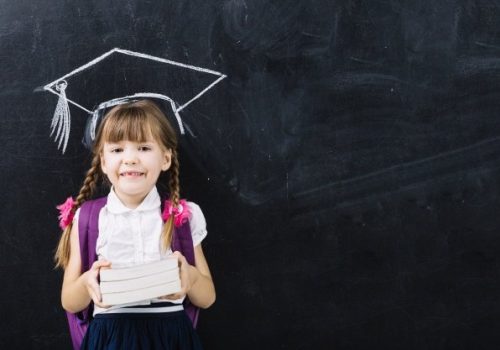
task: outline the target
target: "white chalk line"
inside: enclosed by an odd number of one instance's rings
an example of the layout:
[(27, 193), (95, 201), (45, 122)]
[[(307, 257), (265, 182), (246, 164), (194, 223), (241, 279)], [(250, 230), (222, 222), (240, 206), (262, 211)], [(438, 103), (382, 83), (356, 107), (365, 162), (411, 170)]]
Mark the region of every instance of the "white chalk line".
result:
[(183, 105), (178, 108), (177, 111), (181, 111), (190, 104), (194, 101), (200, 97), (209, 90), (215, 85), (228, 76), (224, 75), (223, 75), (218, 78), (218, 79), (211, 83), (208, 87), (203, 90), (190, 100)]
[(179, 110), (176, 106), (175, 101), (168, 96), (156, 93), (140, 92), (135, 94), (117, 98), (104, 102), (99, 105), (96, 110), (102, 109), (114, 106), (122, 103), (128, 100), (139, 98), (145, 98), (149, 97), (169, 101), (173, 112), (176, 118), (181, 134), (184, 134), (184, 129), (182, 120), (179, 114), (178, 115)]
[[(61, 97), (61, 95), (51, 87), (62, 80), (64, 80), (96, 64), (105, 59), (112, 54), (116, 52), (135, 57), (143, 58), (168, 64), (205, 73), (219, 76), (220, 77), (191, 99), (178, 108), (177, 107), (177, 112), (181, 111), (190, 104), (199, 98), (214, 86), (222, 80), (227, 77), (227, 76), (220, 72), (179, 62), (166, 59), (159, 57), (133, 51), (115, 48), (77, 68), (60, 78), (44, 86), (44, 89)], [(93, 114), (93, 112), (70, 99), (69, 100), (66, 95), (66, 100), (70, 103), (90, 114)], [(165, 94), (161, 96), (167, 97)]]
[(159, 57), (132, 51), (115, 48), (116, 52), (118, 52), (129, 55), (148, 59), (181, 67), (197, 71), (220, 76), (225, 75), (219, 72), (205, 68), (195, 66), (186, 64), (179, 62), (166, 59)]
[(44, 88), (47, 89), (58, 82), (76, 74), (81, 71), (82, 71), (95, 64), (101, 61), (116, 51), (116, 48), (115, 48), (96, 58), (84, 65), (77, 68), (69, 73), (58, 79), (48, 84), (46, 84)]
[[(66, 100), (70, 103), (83, 110), (89, 114), (93, 114), (93, 112), (84, 107), (77, 103), (71, 100), (66, 97)], [(61, 94), (49, 87), (50, 88), (46, 88), (44, 87), (45, 90), (50, 92), (60, 97), (62, 97)]]
[[(131, 99), (149, 97), (169, 101), (173, 112), (177, 121), (181, 135), (185, 133), (184, 125), (180, 116), (178, 113), (203, 95), (223, 79), (227, 77), (225, 74), (209, 69), (186, 64), (179, 62), (151, 55), (118, 48), (114, 48), (63, 76), (44, 86), (44, 90), (48, 91), (58, 96), (61, 100), (65, 101), (67, 110), (67, 104), (70, 103), (91, 115), (93, 115), (91, 135), (95, 135), (95, 129), (97, 122), (97, 116), (94, 112), (100, 109), (116, 105)], [(57, 84), (64, 80), (66, 84), (66, 79), (79, 73), (93, 66), (107, 58), (114, 53), (119, 53), (135, 57), (147, 59), (199, 72), (218, 76), (218, 78), (188, 101), (179, 107), (173, 99), (166, 95), (156, 93), (144, 92), (137, 93), (128, 96), (115, 98), (101, 103), (95, 111), (93, 111), (68, 98), (64, 92), (57, 92)], [(51, 126), (52, 130), (51, 137), (57, 127), (56, 142), (59, 137), (59, 149), (63, 141), (63, 154), (66, 147), (69, 136), (70, 129), (69, 108), (67, 111), (67, 116), (62, 114), (56, 118), (57, 112), (62, 108), (59, 102)]]

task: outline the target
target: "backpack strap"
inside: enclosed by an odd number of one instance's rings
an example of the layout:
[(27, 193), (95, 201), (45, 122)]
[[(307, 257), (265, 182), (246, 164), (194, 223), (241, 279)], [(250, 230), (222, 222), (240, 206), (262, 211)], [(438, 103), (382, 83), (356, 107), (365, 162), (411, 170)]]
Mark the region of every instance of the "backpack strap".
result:
[(186, 222), (180, 226), (175, 228), (174, 233), (172, 239), (172, 251), (179, 251), (183, 254), (190, 265), (195, 265), (194, 249), (191, 231), (189, 223), (190, 222)]
[[(88, 270), (96, 259), (96, 251), (95, 251), (98, 232), (98, 222), (100, 210), (106, 203), (108, 197), (103, 197), (97, 199), (84, 202), (80, 208), (78, 223), (80, 253), (82, 265), (81, 267), (82, 273)], [(76, 313), (66, 312), (69, 326), (72, 343), (74, 350), (79, 349), (89, 324), (93, 311), (93, 305), (91, 301), (88, 307), (81, 311)]]
[[(185, 257), (188, 263), (194, 266), (195, 264), (194, 248), (190, 226), (189, 221), (187, 221), (179, 227), (176, 227), (172, 238), (172, 251), (178, 251), (182, 253)], [(196, 328), (200, 309), (191, 303), (187, 295), (184, 301), (184, 308), (188, 316), (191, 320), (194, 328)]]
[(97, 199), (84, 202), (80, 208), (79, 221), (78, 219), (80, 250), (82, 265), (82, 273), (90, 269), (92, 265), (97, 258), (96, 253), (96, 245), (98, 234), (98, 223), (100, 211), (105, 205), (107, 201), (107, 197), (102, 197)]

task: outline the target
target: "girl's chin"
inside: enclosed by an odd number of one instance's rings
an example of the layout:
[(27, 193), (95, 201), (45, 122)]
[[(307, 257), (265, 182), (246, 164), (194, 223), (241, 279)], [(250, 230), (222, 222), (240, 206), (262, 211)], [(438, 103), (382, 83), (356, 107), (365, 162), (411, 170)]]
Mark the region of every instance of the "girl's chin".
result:
[(114, 186), (115, 194), (116, 192), (119, 196), (130, 197), (140, 197), (144, 198), (151, 190), (152, 188), (141, 186), (126, 186), (120, 187)]

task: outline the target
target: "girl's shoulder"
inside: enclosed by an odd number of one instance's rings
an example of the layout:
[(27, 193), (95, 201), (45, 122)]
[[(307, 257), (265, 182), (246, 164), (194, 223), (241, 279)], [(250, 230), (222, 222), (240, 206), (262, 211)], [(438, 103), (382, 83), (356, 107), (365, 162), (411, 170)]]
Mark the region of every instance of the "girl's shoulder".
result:
[(201, 223), (206, 226), (206, 220), (201, 208), (200, 207), (197, 203), (189, 201), (185, 201), (188, 207), (190, 215), (190, 221), (194, 221), (197, 223)]
[(187, 204), (191, 213), (198, 212), (196, 213), (201, 213), (201, 215), (203, 215), (202, 211), (200, 207), (197, 203), (190, 201), (186, 200), (186, 204)]

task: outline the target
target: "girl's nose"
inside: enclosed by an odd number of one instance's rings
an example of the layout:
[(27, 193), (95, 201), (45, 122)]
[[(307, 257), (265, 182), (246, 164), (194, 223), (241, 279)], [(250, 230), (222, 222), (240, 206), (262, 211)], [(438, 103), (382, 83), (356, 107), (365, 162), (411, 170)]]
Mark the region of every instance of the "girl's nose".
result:
[(130, 158), (129, 159), (125, 159), (124, 162), (124, 164), (129, 165), (133, 165), (137, 163), (138, 162), (134, 159)]
[(124, 156), (123, 160), (124, 164), (128, 165), (132, 165), (137, 163), (138, 161), (137, 152), (136, 152), (133, 150), (129, 150), (124, 152)]

